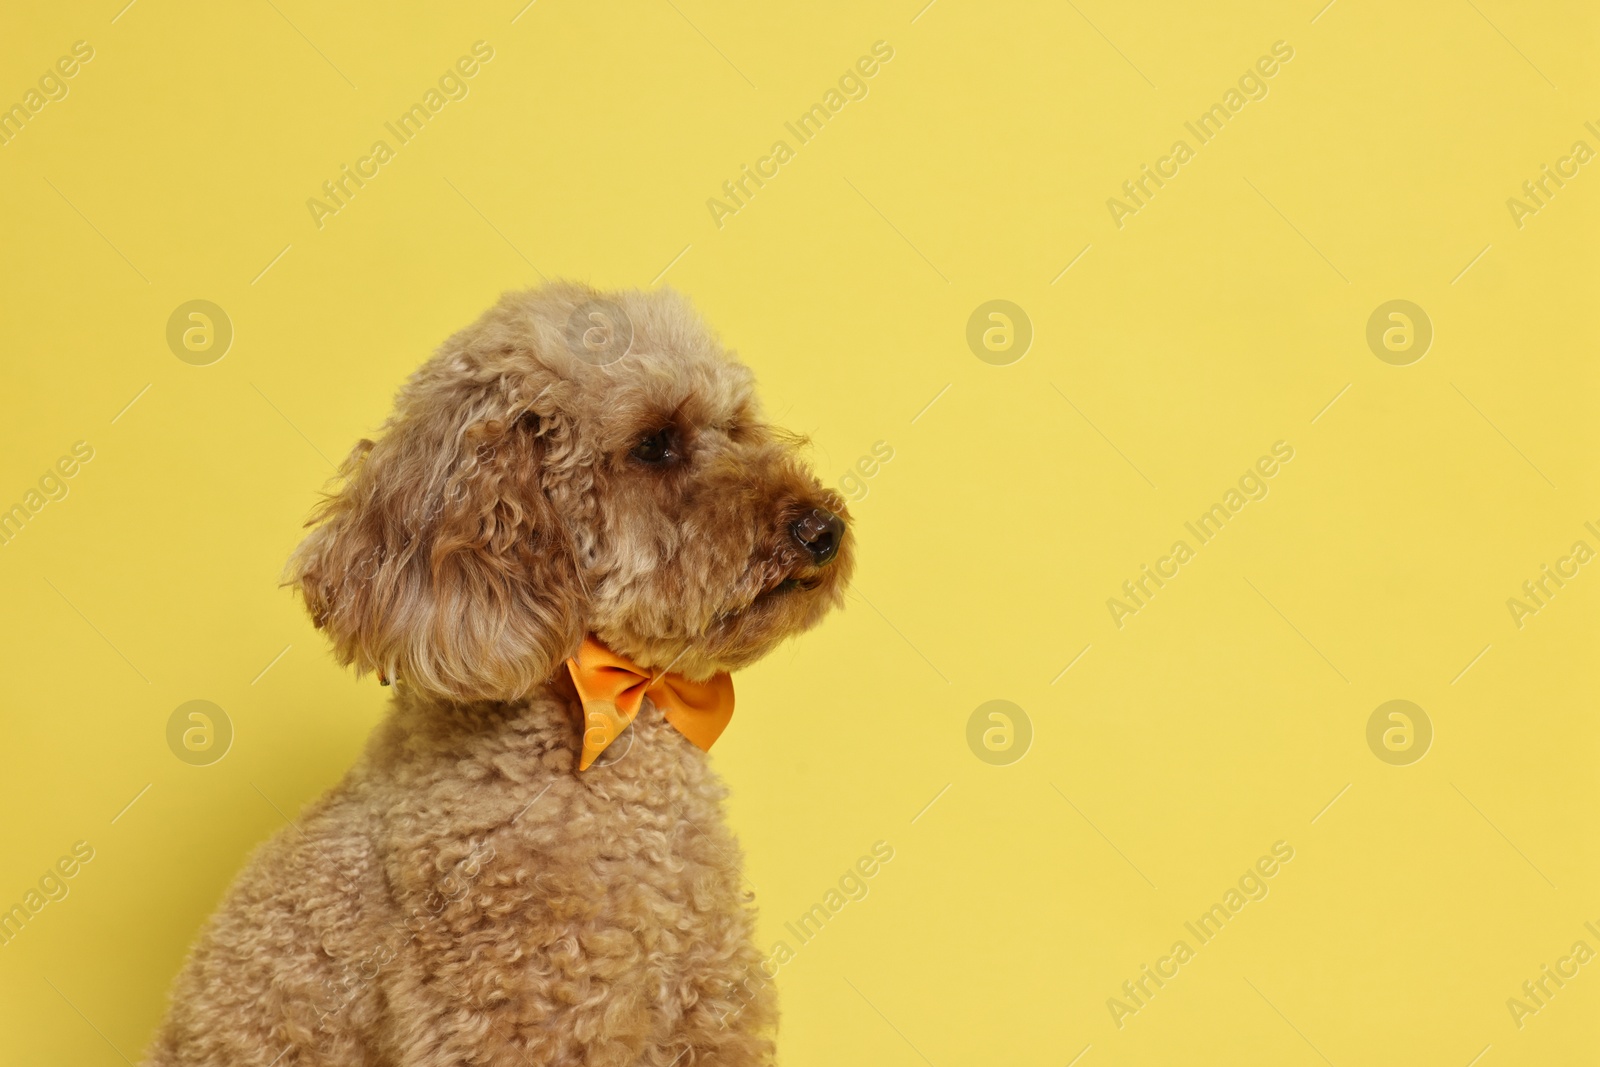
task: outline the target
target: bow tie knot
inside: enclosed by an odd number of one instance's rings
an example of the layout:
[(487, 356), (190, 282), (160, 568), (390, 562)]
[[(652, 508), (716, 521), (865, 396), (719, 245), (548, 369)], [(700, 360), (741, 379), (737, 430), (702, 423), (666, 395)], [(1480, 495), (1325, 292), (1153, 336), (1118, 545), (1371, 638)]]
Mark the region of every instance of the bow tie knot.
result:
[(724, 672), (703, 683), (672, 673), (653, 674), (589, 636), (584, 638), (576, 656), (566, 662), (584, 710), (584, 729), (579, 771), (586, 770), (634, 719), (647, 695), (676, 730), (697, 747), (706, 752), (725, 729), (733, 713), (734, 694), (731, 676)]

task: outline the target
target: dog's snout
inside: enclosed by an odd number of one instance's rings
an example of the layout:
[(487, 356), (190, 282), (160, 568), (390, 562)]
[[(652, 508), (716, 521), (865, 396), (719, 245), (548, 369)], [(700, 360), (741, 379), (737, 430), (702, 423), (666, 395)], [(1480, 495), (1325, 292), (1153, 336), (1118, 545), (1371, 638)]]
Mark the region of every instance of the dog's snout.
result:
[(835, 558), (846, 529), (844, 521), (841, 517), (824, 509), (818, 508), (791, 524), (790, 531), (795, 540), (808, 552), (817, 566), (826, 565)]

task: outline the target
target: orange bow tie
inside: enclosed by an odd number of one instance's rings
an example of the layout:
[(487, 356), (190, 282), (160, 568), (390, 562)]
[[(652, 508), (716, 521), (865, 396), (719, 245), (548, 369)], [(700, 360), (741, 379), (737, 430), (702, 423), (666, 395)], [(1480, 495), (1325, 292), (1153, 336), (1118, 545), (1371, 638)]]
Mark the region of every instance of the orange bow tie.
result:
[(698, 748), (707, 752), (729, 723), (733, 712), (734, 694), (731, 676), (724, 671), (706, 682), (695, 682), (677, 673), (652, 674), (591, 637), (584, 638), (576, 657), (566, 661), (584, 710), (585, 727), (579, 770), (586, 770), (634, 719), (647, 694), (672, 726)]

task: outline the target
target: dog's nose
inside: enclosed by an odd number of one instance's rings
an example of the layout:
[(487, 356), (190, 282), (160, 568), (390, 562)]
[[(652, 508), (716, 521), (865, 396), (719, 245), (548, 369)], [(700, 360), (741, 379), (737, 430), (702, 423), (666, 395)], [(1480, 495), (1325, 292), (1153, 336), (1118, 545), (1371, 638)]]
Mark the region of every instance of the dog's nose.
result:
[(843, 518), (819, 507), (789, 526), (794, 539), (810, 554), (816, 566), (826, 565), (835, 558), (846, 528)]

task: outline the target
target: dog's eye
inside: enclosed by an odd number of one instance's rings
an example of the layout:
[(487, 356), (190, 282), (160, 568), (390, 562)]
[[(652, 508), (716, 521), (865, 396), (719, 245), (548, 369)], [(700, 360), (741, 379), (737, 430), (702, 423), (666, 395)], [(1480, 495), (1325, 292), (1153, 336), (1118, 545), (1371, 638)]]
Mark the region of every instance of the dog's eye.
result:
[(669, 431), (663, 429), (644, 435), (632, 448), (631, 455), (642, 462), (653, 465), (665, 463), (677, 457), (673, 449)]

